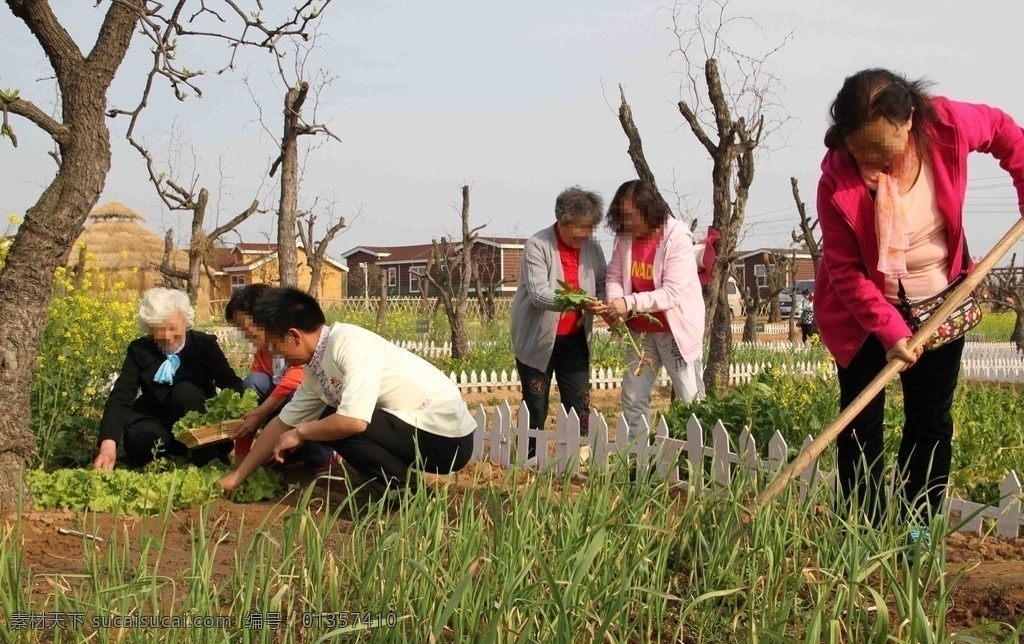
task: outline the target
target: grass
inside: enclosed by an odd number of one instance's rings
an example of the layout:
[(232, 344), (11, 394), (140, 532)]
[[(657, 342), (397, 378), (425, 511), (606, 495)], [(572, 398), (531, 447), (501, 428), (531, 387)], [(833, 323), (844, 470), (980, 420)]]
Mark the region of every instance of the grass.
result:
[(1014, 326), (1016, 318), (1016, 314), (1012, 312), (1002, 312), (998, 313), (985, 313), (980, 323), (971, 333), (971, 338), (977, 338), (982, 341), (991, 342), (1006, 342), (1010, 339)]
[[(0, 621), (0, 640), (9, 642), (66, 641), (177, 642), (324, 642), (329, 641), (404, 642), (445, 641), (705, 641), (968, 641), (971, 636), (1009, 642), (1023, 633), (1020, 626), (982, 622), (967, 632), (949, 633), (945, 621), (955, 580), (943, 577), (944, 552), (941, 544), (907, 564), (905, 536), (896, 522), (877, 532), (819, 510), (832, 502), (823, 486), (806, 504), (788, 495), (752, 521), (744, 537), (734, 539), (729, 530), (761, 482), (741, 479), (730, 486), (688, 496), (662, 482), (630, 484), (622, 471), (595, 474), (583, 485), (556, 474), (528, 476), (512, 471), (500, 486), (483, 486), (465, 495), (444, 484), (429, 494), (421, 487), (394, 513), (377, 506), (358, 513), (353, 506), (315, 512), (308, 491), (282, 525), (241, 525), (235, 534), (219, 532), (206, 514), (189, 526), (193, 548), (187, 571), (167, 570), (159, 546), (179, 523), (172, 513), (132, 542), (115, 532), (103, 547), (84, 542), (81, 569), (45, 576), (46, 584), (25, 567), (20, 548), (21, 523), (0, 535), (0, 606), (7, 618)], [(90, 629), (91, 617), (116, 615), (220, 616), (231, 621), (200, 630)], [(85, 613), (86, 626), (78, 632), (16, 630), (11, 625), (14, 614), (71, 611)], [(236, 544), (233, 573), (215, 576), (213, 563), (218, 551)], [(251, 628), (255, 614), (280, 620), (279, 630)], [(339, 611), (371, 613), (369, 622), (340, 621)]]

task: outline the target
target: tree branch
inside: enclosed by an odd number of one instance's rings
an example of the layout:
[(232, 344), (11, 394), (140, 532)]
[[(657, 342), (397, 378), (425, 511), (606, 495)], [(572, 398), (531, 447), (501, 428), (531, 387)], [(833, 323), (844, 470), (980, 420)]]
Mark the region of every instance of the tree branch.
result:
[[(49, 116), (33, 103), (19, 98), (8, 101), (0, 95), (0, 103), (4, 112), (4, 122), (6, 126), (6, 112), (9, 111), (30, 121), (48, 134), (59, 144), (65, 144), (69, 139), (70, 131), (64, 124)], [(12, 139), (17, 147), (16, 139)]]
[(632, 117), (631, 109), (626, 99), (623, 86), (619, 84), (621, 102), (618, 115), (621, 126), (629, 141), (628, 154), (633, 163), (635, 171), (640, 179), (657, 189), (657, 183), (644, 155), (641, 138)]
[(257, 211), (259, 204), (258, 200), (254, 200), (250, 206), (244, 211), (223, 225), (212, 231), (208, 238), (211, 242), (217, 239), (222, 235), (233, 229)]
[(83, 56), (76, 43), (64, 28), (52, 11), (48, 2), (32, 0), (7, 0), (8, 5), (14, 15), (22, 20), (39, 43), (59, 80), (62, 84), (78, 72), (84, 60)]
[(115, 0), (108, 10), (100, 29), (95, 45), (85, 61), (90, 70), (104, 80), (104, 85), (108, 85), (112, 80), (125, 55), (134, 33), (136, 23), (144, 16), (146, 0)]

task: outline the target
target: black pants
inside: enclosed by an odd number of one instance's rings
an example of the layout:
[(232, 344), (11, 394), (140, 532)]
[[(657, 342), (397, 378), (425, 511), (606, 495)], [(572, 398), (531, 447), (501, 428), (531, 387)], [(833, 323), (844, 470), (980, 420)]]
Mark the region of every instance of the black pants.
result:
[(140, 418), (128, 424), (124, 429), (122, 443), (125, 453), (126, 464), (133, 466), (143, 466), (152, 461), (154, 457), (163, 455), (182, 456), (188, 455), (196, 465), (202, 466), (218, 458), (226, 463), (231, 447), (229, 443), (201, 447), (190, 451), (184, 444), (175, 439), (172, 430), (174, 419), (178, 419), (190, 411), (203, 411), (205, 407), (206, 397), (202, 389), (189, 382), (182, 382), (172, 386), (166, 402), (168, 416), (161, 418), (150, 416)]
[[(579, 417), (581, 435), (588, 435), (590, 408), (590, 371), (589, 350), (585, 333), (581, 330), (571, 335), (556, 337), (552, 354), (546, 369), (541, 371), (516, 360), (521, 383), (523, 399), (529, 412), (531, 429), (543, 429), (548, 412), (552, 374), (556, 377), (563, 406), (568, 410), (573, 408)], [(528, 458), (535, 457), (536, 439), (530, 438), (528, 448)]]
[(802, 324), (800, 325), (802, 336), (802, 342), (806, 344), (809, 339), (818, 333), (817, 325), (812, 323), (813, 324)]
[[(953, 427), (951, 408), (959, 373), (964, 343), (963, 338), (933, 351), (925, 352), (915, 364), (901, 374), (905, 417), (902, 438), (897, 459), (898, 489), (907, 509), (920, 513), (913, 520), (924, 521), (941, 509), (950, 470)], [(884, 390), (862, 411), (837, 439), (839, 478), (843, 495), (849, 501), (853, 493), (876, 525), (884, 515), (885, 503), (883, 484), (884, 461), (883, 452)], [(876, 336), (870, 336), (847, 368), (838, 368), (841, 393), (841, 407), (845, 408), (885, 366), (885, 350)]]
[(325, 443), (331, 447), (376, 490), (381, 491), (385, 486), (400, 487), (406, 483), (411, 468), (431, 473), (444, 474), (460, 470), (469, 462), (473, 452), (475, 432), (460, 438), (445, 437), (421, 430), (382, 410), (376, 409), (365, 431), (343, 440)]

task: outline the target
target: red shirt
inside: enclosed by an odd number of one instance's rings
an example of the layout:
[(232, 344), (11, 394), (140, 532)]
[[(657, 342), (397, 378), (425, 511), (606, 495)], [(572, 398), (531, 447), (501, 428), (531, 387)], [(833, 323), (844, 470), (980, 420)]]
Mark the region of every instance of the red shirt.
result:
[[(656, 252), (660, 242), (660, 236), (647, 239), (634, 238), (631, 251), (631, 265), (630, 274), (633, 293), (655, 291), (653, 266)], [(646, 333), (669, 332), (668, 321), (663, 312), (649, 313), (660, 322), (660, 326), (642, 317), (637, 317), (626, 321), (627, 326), (634, 331)]]
[[(578, 275), (580, 251), (570, 246), (563, 241), (560, 234), (558, 225), (556, 222), (555, 230), (560, 260), (563, 272), (563, 281), (575, 288), (579, 288), (579, 280)], [(574, 334), (581, 329), (580, 324), (583, 315), (581, 311), (574, 309), (561, 314), (556, 332), (556, 336), (565, 336)]]
[[(275, 388), (271, 393), (269, 397), (284, 398), (292, 395), (301, 383), (304, 377), (304, 373), (301, 367), (290, 367), (285, 373)], [(263, 373), (273, 377), (274, 373), (272, 353), (265, 347), (260, 347), (255, 353), (250, 371), (254, 373)]]

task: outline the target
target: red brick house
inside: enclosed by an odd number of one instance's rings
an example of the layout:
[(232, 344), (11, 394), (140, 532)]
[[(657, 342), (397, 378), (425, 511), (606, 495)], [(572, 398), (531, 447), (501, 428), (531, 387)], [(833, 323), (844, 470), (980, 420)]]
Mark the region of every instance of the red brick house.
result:
[[(360, 296), (369, 288), (371, 296), (379, 287), (373, 281), (367, 269), (371, 266), (378, 266), (382, 272), (380, 278), (387, 280), (388, 295), (404, 297), (420, 297), (422, 288), (431, 288), (423, 276), (431, 253), (431, 243), (406, 246), (358, 246), (342, 254), (349, 268), (348, 292), (350, 296)], [(485, 286), (496, 285), (504, 279), (500, 289), (501, 295), (512, 295), (518, 285), (525, 239), (502, 237), (479, 237), (473, 249), (473, 256), (479, 267), (482, 281)]]
[[(775, 256), (782, 255), (788, 258), (794, 258), (794, 249), (774, 248), (761, 248), (750, 251), (738, 251), (738, 256), (734, 263), (739, 288), (745, 293), (748, 287), (758, 286), (761, 299), (767, 299), (769, 295), (767, 287), (768, 274), (775, 271)], [(810, 254), (806, 252), (795, 251), (796, 280), (814, 280), (815, 276), (813, 264)], [(787, 273), (786, 283), (791, 286), (793, 281), (791, 275)]]

